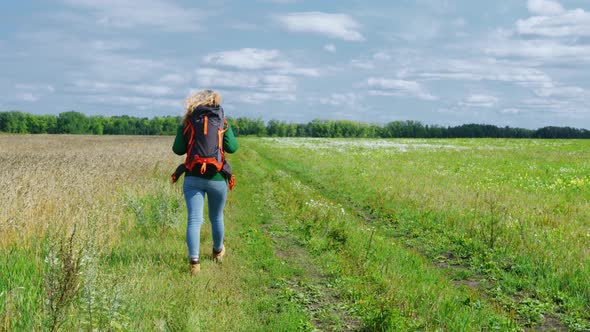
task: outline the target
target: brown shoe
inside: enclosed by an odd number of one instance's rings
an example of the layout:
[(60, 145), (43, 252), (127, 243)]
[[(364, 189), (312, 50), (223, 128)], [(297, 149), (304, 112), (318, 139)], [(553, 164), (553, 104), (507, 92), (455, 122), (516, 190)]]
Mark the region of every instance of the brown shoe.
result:
[(200, 261), (197, 260), (196, 262), (194, 261), (193, 260), (190, 264), (190, 274), (194, 276), (200, 272)]
[(213, 249), (212, 254), (212, 260), (217, 262), (221, 262), (222, 261), (226, 251), (225, 250), (225, 246), (222, 246), (221, 251), (218, 252)]

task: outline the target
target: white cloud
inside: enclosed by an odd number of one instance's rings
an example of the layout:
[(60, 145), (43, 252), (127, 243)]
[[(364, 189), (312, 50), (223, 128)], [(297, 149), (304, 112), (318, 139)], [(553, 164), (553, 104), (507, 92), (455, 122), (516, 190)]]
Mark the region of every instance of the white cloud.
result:
[(74, 87), (79, 88), (88, 92), (96, 93), (99, 92), (108, 92), (111, 90), (117, 89), (115, 84), (96, 81), (84, 80), (77, 80), (72, 83)]
[(226, 71), (212, 68), (201, 68), (196, 71), (197, 80), (200, 86), (216, 89), (217, 90), (230, 89), (234, 99), (244, 102), (256, 104), (272, 100), (279, 101), (291, 101), (295, 100), (295, 93), (297, 86), (295, 78), (287, 75), (268, 74), (262, 73)]
[[(517, 84), (521, 86), (537, 88), (550, 86), (554, 85), (552, 78), (540, 69), (534, 68), (529, 68), (519, 62), (501, 61), (491, 58), (485, 58), (481, 59), (461, 60), (450, 60), (434, 62), (435, 70), (416, 73), (418, 77), (429, 79), (442, 80), (489, 81), (505, 82)], [(413, 72), (407, 72), (405, 76), (412, 76)]]
[(497, 97), (489, 95), (479, 94), (474, 94), (472, 95), (471, 95), (467, 98), (459, 103), (459, 105), (463, 106), (472, 107), (487, 107), (487, 108), (495, 106), (497, 104), (499, 100)]
[(550, 40), (498, 40), (496, 44), (484, 50), (490, 54), (503, 57), (516, 57), (529, 58), (547, 61), (560, 61), (576, 59), (582, 61), (590, 61), (590, 45), (569, 45), (558, 41)]
[(154, 98), (137, 96), (115, 95), (92, 95), (81, 98), (86, 102), (110, 105), (122, 106), (126, 107), (131, 106), (141, 110), (151, 109), (159, 107), (163, 107), (175, 109), (181, 109), (183, 102), (181, 99), (164, 98)]
[(136, 41), (126, 40), (128, 41), (119, 41), (99, 40), (95, 40), (89, 42), (91, 48), (97, 51), (104, 51), (127, 50), (132, 50), (140, 48), (140, 43)]
[(537, 88), (533, 91), (540, 97), (558, 97), (572, 99), (578, 99), (587, 97), (588, 95), (587, 91), (582, 88), (574, 86), (555, 85), (550, 85)]
[(167, 84), (180, 85), (187, 83), (190, 81), (190, 76), (185, 74), (182, 74), (172, 73), (170, 74), (166, 74), (160, 78), (160, 82)]
[(384, 63), (388, 64), (392, 60), (392, 56), (386, 52), (380, 51), (375, 53), (369, 57), (364, 56), (357, 59), (352, 59), (349, 64), (351, 67), (366, 70), (371, 70), (384, 64)]
[(137, 94), (145, 96), (157, 96), (155, 97), (167, 96), (175, 94), (174, 90), (168, 86), (143, 84), (131, 83), (127, 84), (98, 81), (84, 80), (77, 80), (72, 83), (76, 92), (90, 93), (95, 94), (114, 94), (122, 91), (124, 92)]
[(443, 21), (436, 17), (420, 15), (407, 18), (404, 22), (393, 35), (398, 38), (408, 42), (415, 42), (435, 39), (441, 35), (443, 27)]
[(236, 23), (231, 23), (227, 26), (229, 26), (234, 29), (244, 31), (254, 31), (260, 29), (260, 26), (254, 23), (244, 22), (234, 22)]
[(542, 15), (559, 15), (565, 11), (563, 7), (559, 2), (551, 0), (528, 0), (527, 5), (528, 10), (533, 14)]
[(134, 85), (133, 87), (133, 91), (137, 92), (139, 94), (155, 96), (165, 96), (173, 94), (174, 92), (170, 87), (166, 86), (150, 85), (141, 84), (139, 85)]
[(248, 48), (238, 50), (232, 51), (227, 51), (210, 54), (205, 56), (204, 60), (206, 63), (250, 70), (268, 69), (273, 68), (288, 66), (288, 62), (278, 60), (280, 53), (278, 50), (271, 50)]
[(319, 75), (319, 70), (312, 68), (303, 68), (297, 67), (287, 60), (282, 59), (282, 55), (280, 51), (272, 49), (268, 50), (264, 49), (246, 48), (238, 50), (218, 52), (210, 54), (204, 57), (204, 63), (222, 66), (231, 67), (242, 70), (271, 70), (281, 74), (292, 74), (315, 77)]
[(85, 57), (88, 62), (87, 68), (84, 72), (91, 72), (98, 80), (103, 80), (129, 82), (133, 82), (149, 80), (159, 76), (162, 72), (169, 71), (172, 65), (167, 62), (158, 60), (154, 58), (140, 58), (135, 56), (106, 53), (86, 53), (79, 56)]
[(257, 92), (253, 93), (245, 93), (239, 94), (235, 97), (239, 101), (250, 104), (259, 104), (270, 101), (287, 101), (292, 102), (297, 100), (295, 94), (286, 93), (280, 94), (265, 93)]
[(230, 71), (226, 71), (210, 68), (201, 68), (196, 71), (197, 80), (200, 85), (213, 88), (232, 88), (241, 90), (250, 89), (260, 90), (266, 92), (283, 92), (294, 91), (296, 88), (296, 82), (294, 78), (286, 75), (259, 74), (253, 73), (243, 73)]
[(92, 10), (97, 23), (104, 26), (120, 28), (132, 28), (140, 26), (146, 27), (153, 27), (168, 31), (195, 31), (200, 29), (199, 21), (204, 17), (203, 12), (188, 8), (181, 7), (169, 2), (158, 0), (103, 0), (99, 1), (93, 0), (63, 0), (65, 3), (75, 7), (88, 9)]
[(370, 88), (369, 93), (370, 95), (391, 96), (410, 96), (425, 100), (436, 100), (437, 98), (424, 89), (418, 82), (403, 80), (371, 77), (367, 81), (368, 87)]
[(466, 26), (466, 22), (464, 18), (456, 18), (458, 19), (454, 19), (451, 24), (452, 24), (453, 27), (460, 29), (464, 28)]
[(521, 113), (521, 110), (516, 108), (506, 108), (501, 110), (500, 113), (505, 114), (517, 114)]
[(444, 0), (415, 0), (418, 6), (422, 7), (425, 11), (431, 11), (439, 15), (446, 14), (452, 11), (456, 6), (452, 1)]
[(277, 72), (279, 74), (290, 74), (306, 76), (311, 77), (316, 77), (320, 76), (320, 73), (318, 69), (312, 68), (299, 68), (291, 66), (286, 67), (278, 69)]
[(26, 93), (20, 93), (16, 95), (16, 98), (19, 100), (27, 102), (36, 102), (39, 98), (39, 96), (33, 94), (33, 93), (28, 92)]
[(24, 90), (39, 93), (53, 93), (55, 92), (55, 88), (51, 85), (37, 84), (16, 84), (15, 83), (14, 88), (18, 90)]
[[(177, 66), (172, 64), (175, 58), (160, 59), (153, 55), (149, 56), (145, 50), (139, 52), (135, 51), (135, 47), (140, 47), (141, 43), (126, 40), (108, 41), (77, 36), (74, 32), (69, 33), (64, 30), (55, 30), (49, 29), (23, 33), (19, 37), (21, 41), (31, 46), (32, 53), (43, 53), (42, 57), (53, 63), (63, 64), (59, 67), (74, 68), (58, 74), (71, 80), (84, 79), (111, 81), (124, 81), (122, 82), (151, 80), (156, 76), (179, 70)], [(117, 52), (121, 50), (127, 50), (124, 45), (131, 43), (132, 52)]]
[(288, 30), (295, 32), (305, 32), (318, 34), (333, 38), (349, 41), (361, 41), (365, 39), (359, 31), (361, 25), (348, 14), (335, 14), (319, 12), (299, 12), (282, 15), (277, 15), (276, 20)]
[[(516, 60), (509, 58), (505, 59), (489, 57), (449, 59), (444, 57), (434, 58), (420, 53), (410, 57), (400, 57), (394, 54), (391, 61), (379, 65), (379, 69), (398, 74), (396, 78), (408, 81), (423, 82), (427, 80), (441, 81), (435, 85), (447, 84), (458, 87), (471, 87), (476, 86), (491, 89), (489, 93), (483, 94), (475, 94), (455, 103), (453, 108), (464, 113), (469, 108), (495, 108), (506, 109), (511, 108), (528, 111), (519, 113), (532, 116), (537, 113), (541, 114), (548, 109), (569, 113), (573, 110), (587, 110), (590, 103), (590, 95), (583, 85), (576, 86), (570, 82), (568, 77), (562, 74), (574, 70), (571, 66), (572, 62), (562, 61), (569, 67), (558, 67), (549, 74), (550, 68), (543, 65), (543, 61), (538, 61), (530, 57)], [(394, 92), (383, 89), (375, 89), (368, 94), (377, 95), (402, 95), (398, 92)], [(528, 93), (537, 97), (537, 104), (523, 103)], [(585, 68), (580, 63), (576, 63), (575, 68)], [(499, 99), (500, 94), (507, 95), (505, 99)], [(499, 109), (495, 114), (499, 117), (502, 113)], [(514, 35), (506, 35), (506, 41)], [(519, 118), (523, 122), (528, 121), (524, 118)], [(506, 94), (506, 89), (510, 89), (510, 93)], [(495, 116), (488, 112), (487, 116)], [(436, 95), (441, 98), (449, 98)], [(472, 81), (477, 83), (468, 83)]]
[(201, 86), (205, 86), (213, 88), (250, 88), (255, 87), (259, 79), (252, 74), (220, 70), (212, 68), (201, 68), (196, 70), (196, 77), (197, 81)]
[(230, 89), (234, 100), (245, 103), (257, 104), (269, 101), (296, 101), (297, 82), (296, 76), (318, 77), (320, 73), (314, 68), (298, 67), (284, 57), (279, 50), (271, 49), (264, 49), (246, 48), (238, 50), (226, 51), (209, 54), (202, 59), (204, 63), (213, 66), (199, 68), (196, 72), (196, 78), (199, 85), (216, 89)]
[(524, 108), (541, 109), (545, 111), (549, 109), (563, 110), (567, 107), (569, 103), (564, 100), (560, 100), (549, 98), (526, 98), (522, 100), (519, 107)]
[(354, 60), (351, 60), (350, 64), (352, 67), (366, 70), (370, 70), (375, 68), (375, 66), (372, 61), (362, 60), (356, 59), (352, 59)]
[(545, 0), (530, 0), (528, 4), (529, 9), (534, 15), (528, 18), (517, 20), (513, 30), (497, 29), (481, 46), (487, 54), (505, 58), (520, 58), (524, 60), (556, 64), (569, 64), (577, 62), (590, 62), (590, 46), (583, 37), (590, 37), (590, 13), (582, 9), (566, 10), (558, 2)]
[(390, 55), (384, 52), (378, 52), (373, 55), (373, 59), (380, 61), (388, 61), (392, 59)]
[(535, 35), (539, 36), (554, 37), (581, 36), (590, 36), (590, 13), (582, 9), (575, 9), (558, 15), (550, 16), (534, 16), (524, 20), (518, 20), (516, 24), (517, 31), (521, 34)]
[(260, 82), (261, 85), (260, 89), (267, 92), (288, 92), (296, 90), (296, 82), (294, 78), (290, 76), (282, 75), (265, 75), (261, 77)]
[(19, 83), (14, 85), (14, 89), (18, 91), (15, 97), (18, 100), (26, 102), (35, 102), (48, 95), (55, 93), (55, 89), (53, 85), (45, 84), (27, 84)]
[(348, 106), (357, 104), (363, 97), (359, 95), (354, 93), (333, 93), (326, 97), (321, 97), (318, 102), (323, 105), (340, 106)]
[(336, 52), (336, 46), (332, 44), (328, 44), (324, 45), (324, 50), (329, 51), (327, 52), (332, 52), (332, 53)]

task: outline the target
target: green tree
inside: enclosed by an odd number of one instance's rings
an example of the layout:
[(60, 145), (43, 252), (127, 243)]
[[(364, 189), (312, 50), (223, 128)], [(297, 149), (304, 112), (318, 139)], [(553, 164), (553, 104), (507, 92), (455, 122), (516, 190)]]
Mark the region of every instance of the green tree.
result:
[(60, 113), (57, 119), (57, 133), (74, 134), (83, 134), (88, 133), (88, 122), (86, 117), (84, 114), (74, 111)]
[(105, 118), (101, 116), (93, 116), (95, 117), (90, 117), (88, 120), (88, 125), (89, 133), (97, 135), (103, 135), (104, 131), (104, 122)]

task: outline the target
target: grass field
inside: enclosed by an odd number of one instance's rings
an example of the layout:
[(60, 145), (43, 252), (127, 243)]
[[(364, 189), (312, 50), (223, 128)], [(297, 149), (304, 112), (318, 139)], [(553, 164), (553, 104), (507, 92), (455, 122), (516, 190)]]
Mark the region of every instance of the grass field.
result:
[(371, 331), (590, 330), (590, 141), (562, 140), (432, 140), (410, 139), (398, 140), (239, 138), (240, 150), (230, 159), (238, 177), (236, 188), (230, 194), (225, 213), (227, 257), (221, 265), (208, 260), (212, 240), (206, 223), (202, 233), (202, 274), (189, 277), (184, 238), (186, 213), (181, 186), (169, 184), (169, 175), (182, 159), (171, 152), (172, 137), (0, 136), (0, 330), (227, 331)]

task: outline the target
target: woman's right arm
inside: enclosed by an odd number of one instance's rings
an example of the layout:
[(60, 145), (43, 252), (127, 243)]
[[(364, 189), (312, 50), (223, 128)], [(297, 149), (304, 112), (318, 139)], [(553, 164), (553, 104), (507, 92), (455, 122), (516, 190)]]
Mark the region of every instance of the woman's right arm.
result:
[(184, 126), (180, 125), (179, 125), (177, 129), (177, 131), (175, 139), (172, 148), (173, 152), (178, 155), (182, 155), (186, 153), (187, 153), (187, 143), (186, 138), (184, 135)]

